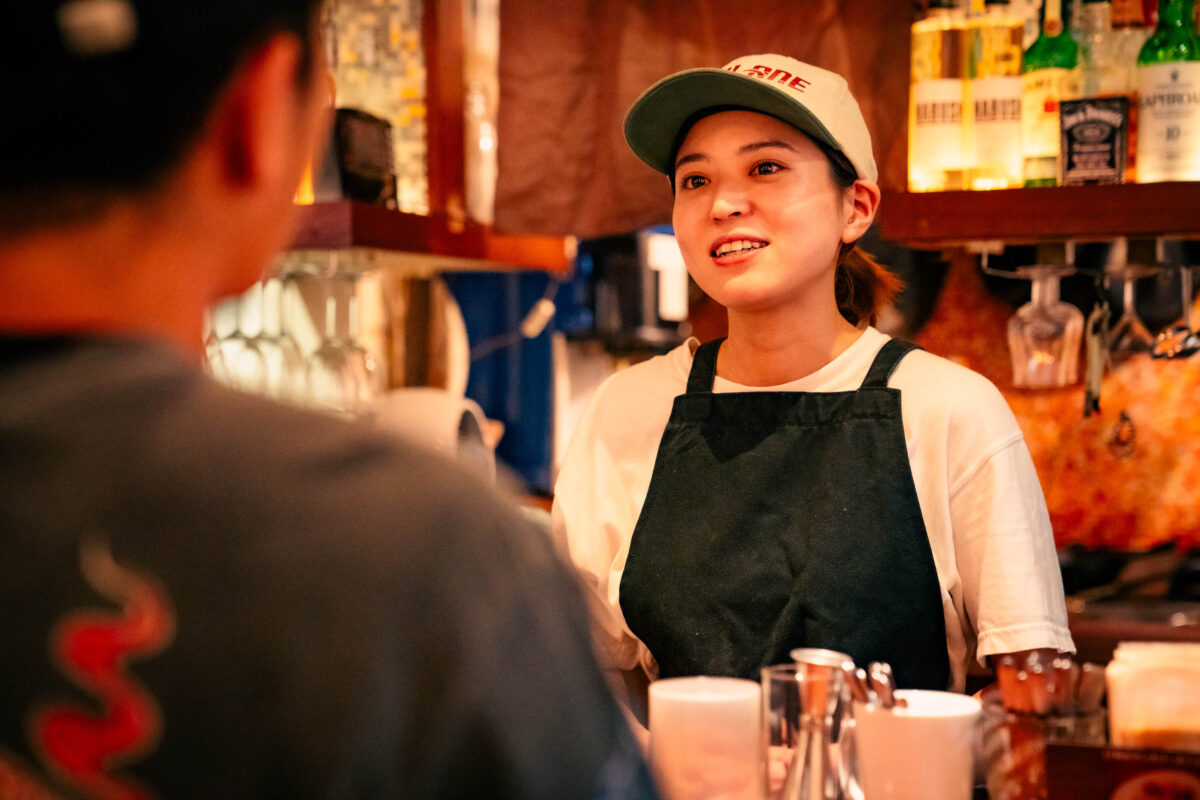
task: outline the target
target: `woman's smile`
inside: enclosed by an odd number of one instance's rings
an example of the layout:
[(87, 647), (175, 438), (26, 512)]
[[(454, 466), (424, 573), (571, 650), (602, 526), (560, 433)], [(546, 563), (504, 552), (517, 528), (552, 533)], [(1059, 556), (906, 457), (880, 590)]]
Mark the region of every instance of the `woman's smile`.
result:
[(717, 241), (711, 249), (711, 255), (719, 264), (736, 263), (750, 256), (753, 252), (769, 246), (769, 242), (755, 238), (730, 238), (726, 237)]

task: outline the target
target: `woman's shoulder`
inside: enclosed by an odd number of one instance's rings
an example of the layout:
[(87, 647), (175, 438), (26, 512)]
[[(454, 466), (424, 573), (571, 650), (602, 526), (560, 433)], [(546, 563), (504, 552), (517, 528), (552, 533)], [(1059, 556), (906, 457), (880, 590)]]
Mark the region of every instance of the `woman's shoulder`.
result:
[(900, 390), (906, 413), (911, 411), (925, 418), (932, 416), (943, 418), (949, 424), (960, 426), (973, 422), (992, 429), (994, 434), (1020, 434), (1019, 428), (1006, 399), (997, 386), (984, 375), (954, 360), (923, 349), (911, 351), (900, 363), (888, 385)]
[(596, 392), (595, 404), (621, 406), (631, 401), (646, 403), (658, 398), (673, 398), (685, 390), (695, 347), (699, 345), (696, 339), (689, 339), (665, 354), (657, 355), (619, 370), (604, 380)]

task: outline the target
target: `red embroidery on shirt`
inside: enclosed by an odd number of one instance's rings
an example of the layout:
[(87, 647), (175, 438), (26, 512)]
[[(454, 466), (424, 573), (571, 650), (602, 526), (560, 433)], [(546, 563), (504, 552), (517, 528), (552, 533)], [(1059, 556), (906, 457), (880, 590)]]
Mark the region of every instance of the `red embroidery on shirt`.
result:
[(60, 620), (51, 638), (51, 656), (65, 675), (99, 701), (100, 713), (63, 701), (44, 704), (32, 713), (30, 729), (32, 743), (47, 770), (93, 800), (146, 800), (154, 794), (129, 777), (115, 774), (117, 768), (145, 756), (156, 747), (161, 729), (160, 711), (153, 697), (128, 674), (128, 662), (160, 651), (168, 645), (174, 633), (174, 615), (164, 589), (152, 578), (117, 565), (106, 546), (92, 541), (81, 544), (80, 565), (84, 578), (93, 589), (119, 606), (117, 611), (90, 609), (75, 611)]

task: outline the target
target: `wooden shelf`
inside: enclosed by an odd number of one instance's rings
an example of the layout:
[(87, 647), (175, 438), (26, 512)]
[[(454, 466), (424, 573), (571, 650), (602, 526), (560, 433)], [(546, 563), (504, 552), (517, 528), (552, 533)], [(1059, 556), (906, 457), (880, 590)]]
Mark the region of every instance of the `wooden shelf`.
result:
[(962, 191), (921, 193), (885, 192), (879, 213), (880, 237), (911, 247), (932, 249), (974, 242), (999, 241), (1016, 244), (1068, 240), (1102, 240), (1120, 236), (1140, 237), (1169, 236), (1188, 238), (1200, 237), (1200, 182), (1105, 185), (983, 191)]
[(294, 250), (342, 250), (362, 248), (396, 252), (414, 261), (425, 260), (439, 268), (482, 269), (536, 269), (558, 272), (568, 271), (573, 257), (574, 243), (571, 239), (543, 236), (507, 236), (495, 234), (487, 227), (470, 221), (455, 227), (447, 219), (406, 213), (359, 202), (343, 201), (306, 206), (299, 228), (290, 247)]

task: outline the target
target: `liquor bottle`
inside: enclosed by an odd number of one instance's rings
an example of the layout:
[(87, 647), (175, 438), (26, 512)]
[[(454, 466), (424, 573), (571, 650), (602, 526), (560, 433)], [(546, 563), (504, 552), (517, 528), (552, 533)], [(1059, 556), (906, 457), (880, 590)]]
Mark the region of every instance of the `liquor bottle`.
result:
[(1079, 57), (1082, 97), (1128, 96), (1132, 88), (1129, 79), (1129, 71), (1120, 59), (1118, 34), (1113, 25), (1113, 4), (1108, 0), (1083, 0), (1079, 29)]
[(1149, 26), (1147, 16), (1144, 11), (1142, 0), (1112, 0), (1112, 25), (1117, 40), (1116, 57), (1129, 73), (1128, 82), (1136, 92), (1137, 76), (1137, 55), (1154, 28)]
[(1036, 39), (1040, 30), (1040, 17), (1043, 0), (1010, 0), (1010, 12), (1023, 20), (1024, 26), (1022, 46), (1023, 53)]
[(1153, 182), (1179, 180), (1200, 180), (1200, 39), (1196, 34), (1192, 0), (1159, 0), (1158, 19), (1155, 30), (1138, 54), (1138, 94), (1139, 132), (1137, 146), (1137, 182)]
[(910, 191), (938, 191), (965, 189), (969, 153), (969, 108), (967, 104), (967, 50), (965, 21), (952, 0), (931, 0), (928, 15), (911, 26), (911, 60), (908, 179)]
[(1025, 52), (1023, 62), (1022, 123), (1023, 172), (1025, 186), (1053, 186), (1058, 182), (1060, 147), (1059, 101), (1078, 97), (1078, 46), (1064, 26), (1062, 16), (1062, 0), (1046, 0), (1043, 9), (1043, 20), (1039, 36)]
[(1133, 90), (1128, 81), (1128, 71), (1118, 60), (1116, 34), (1112, 26), (1112, 6), (1110, 0), (1083, 0), (1078, 28), (1081, 99), (1063, 99), (1060, 103), (1061, 139), (1060, 178), (1063, 184), (1118, 183), (1127, 180), (1128, 144), (1131, 127), (1130, 96)]
[(1022, 82), (1021, 73), (1024, 21), (1010, 12), (1009, 0), (985, 0), (985, 13), (967, 22), (970, 43), (969, 94), (971, 99), (973, 158), (969, 174), (971, 189), (992, 189), (1022, 186), (1021, 125)]

